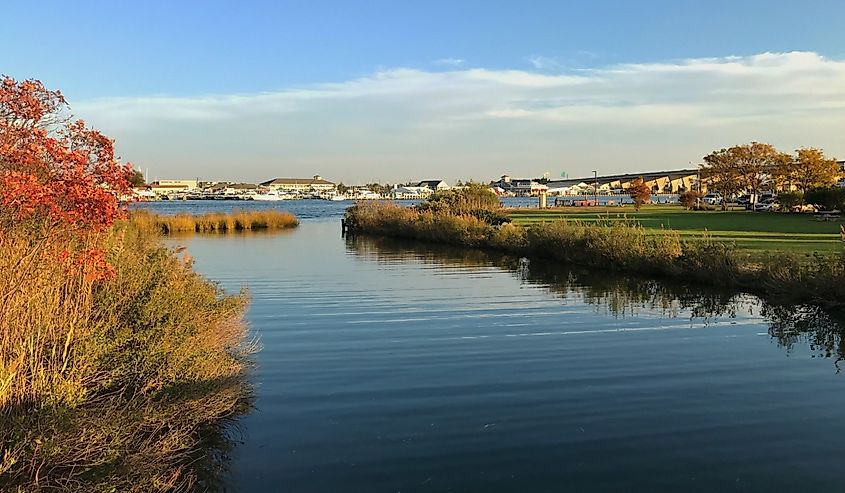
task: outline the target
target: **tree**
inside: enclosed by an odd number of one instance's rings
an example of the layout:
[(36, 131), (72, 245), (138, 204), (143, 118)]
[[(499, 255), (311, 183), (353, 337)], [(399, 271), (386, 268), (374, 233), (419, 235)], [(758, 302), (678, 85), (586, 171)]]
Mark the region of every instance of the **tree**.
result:
[(834, 158), (826, 158), (822, 150), (813, 148), (804, 148), (796, 150), (796, 156), (788, 161), (787, 170), (787, 178), (789, 182), (802, 192), (815, 188), (823, 188), (836, 183), (840, 176), (839, 166)]
[(687, 190), (679, 195), (679, 200), (682, 206), (687, 209), (691, 209), (695, 208), (698, 204), (702, 196), (701, 192), (693, 190)]
[(752, 203), (756, 203), (756, 196), (772, 178), (772, 174), (784, 164), (790, 157), (769, 144), (753, 142), (745, 145), (739, 145), (713, 152), (704, 157), (704, 162), (701, 166), (702, 177), (707, 180), (708, 188), (719, 193), (726, 198), (744, 190), (752, 194)]
[(135, 188), (142, 187), (146, 184), (146, 180), (143, 173), (139, 170), (132, 170), (128, 178), (128, 181), (131, 186)]
[(729, 149), (720, 149), (722, 150), (712, 152), (703, 158), (704, 163), (700, 165), (700, 173), (702, 181), (706, 183), (708, 191), (718, 193), (723, 197), (728, 197), (737, 193), (742, 189), (739, 170), (735, 165), (732, 151)]
[(638, 211), (643, 204), (649, 201), (652, 193), (651, 189), (645, 184), (641, 178), (635, 178), (628, 189), (629, 194), (633, 200), (635, 208)]
[(338, 193), (340, 194), (344, 194), (349, 191), (350, 187), (346, 186), (341, 182), (339, 183), (338, 183), (336, 188)]
[(60, 92), (49, 90), (38, 80), (19, 81), (3, 75), (0, 79), (0, 234), (22, 231), (37, 236), (42, 255), (49, 246), (61, 251), (62, 256), (73, 255), (77, 261), (86, 262), (98, 271), (93, 274), (108, 273), (104, 249), (90, 238), (111, 225), (121, 214), (117, 197), (128, 193), (131, 166), (119, 163), (114, 154), (113, 141), (95, 130), (87, 128), (81, 120), (73, 121), (67, 118), (67, 103)]
[(381, 195), (387, 195), (390, 193), (391, 187), (387, 185), (383, 185), (379, 183), (368, 183), (365, 187), (369, 190), (373, 192), (377, 193)]

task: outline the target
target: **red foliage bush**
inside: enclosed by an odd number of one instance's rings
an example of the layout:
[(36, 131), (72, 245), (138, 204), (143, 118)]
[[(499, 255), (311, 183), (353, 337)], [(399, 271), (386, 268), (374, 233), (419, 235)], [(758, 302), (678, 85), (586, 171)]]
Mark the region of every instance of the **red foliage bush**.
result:
[(0, 80), (0, 222), (7, 226), (22, 222), (39, 222), (51, 227), (68, 227), (89, 231), (100, 231), (111, 225), (121, 214), (117, 198), (129, 192), (128, 178), (132, 168), (128, 165), (120, 163), (115, 156), (113, 141), (96, 130), (86, 128), (82, 120), (71, 121), (67, 114), (67, 103), (60, 92), (46, 89), (40, 81), (34, 80), (19, 81), (4, 75)]

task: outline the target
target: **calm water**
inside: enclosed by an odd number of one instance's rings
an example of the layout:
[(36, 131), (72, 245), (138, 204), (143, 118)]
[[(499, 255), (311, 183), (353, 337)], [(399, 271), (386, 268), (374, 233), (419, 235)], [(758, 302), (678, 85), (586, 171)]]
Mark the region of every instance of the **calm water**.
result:
[[(352, 205), (353, 201), (297, 200), (271, 202), (251, 201), (218, 201), (214, 200), (184, 201), (179, 201), (168, 201), (148, 202), (135, 204), (131, 207), (148, 209), (163, 214), (172, 214), (185, 212), (197, 214), (208, 212), (228, 212), (238, 209), (256, 210), (275, 209), (292, 212), (302, 220), (338, 218), (342, 217), (345, 210)], [(510, 207), (536, 207), (538, 203), (538, 198), (525, 197), (527, 198), (503, 198), (501, 202)], [(397, 203), (407, 205), (413, 204), (419, 201), (397, 201)]]
[[(253, 298), (248, 318), (264, 349), (256, 356), (257, 409), (242, 419), (243, 437), (231, 460), (230, 488), (234, 491), (337, 492), (678, 491), (845, 491), (845, 481), (839, 469), (845, 457), (845, 375), (837, 373), (836, 355), (844, 349), (837, 323), (822, 312), (767, 306), (751, 296), (736, 296), (593, 272), (572, 272), (482, 253), (370, 239), (341, 239), (337, 215), (330, 211), (323, 220), (305, 220), (298, 230), (279, 234), (199, 236), (177, 240), (188, 247), (200, 271), (232, 291), (247, 285)], [(328, 208), (338, 204), (314, 202)]]

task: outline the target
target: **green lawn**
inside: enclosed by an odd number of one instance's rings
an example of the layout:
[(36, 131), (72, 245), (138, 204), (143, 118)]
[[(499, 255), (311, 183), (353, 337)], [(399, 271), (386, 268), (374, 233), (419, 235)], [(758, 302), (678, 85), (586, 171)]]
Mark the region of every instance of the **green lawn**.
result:
[(688, 211), (676, 205), (646, 205), (638, 212), (631, 207), (571, 207), (542, 210), (534, 209), (511, 209), (509, 213), (514, 223), (525, 225), (565, 219), (588, 221), (614, 221), (629, 220), (637, 222), (646, 228), (657, 230), (663, 228), (676, 230), (685, 238), (700, 238), (706, 230), (714, 239), (733, 242), (740, 248), (754, 251), (775, 250), (789, 250), (807, 252), (823, 252), (840, 251), (842, 247), (839, 231), (842, 221), (819, 222), (810, 214), (788, 214), (741, 211)]

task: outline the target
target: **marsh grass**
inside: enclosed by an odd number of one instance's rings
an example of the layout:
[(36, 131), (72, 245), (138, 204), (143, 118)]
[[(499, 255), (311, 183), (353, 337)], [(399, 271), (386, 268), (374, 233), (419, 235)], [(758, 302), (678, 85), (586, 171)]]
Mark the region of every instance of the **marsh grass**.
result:
[(543, 223), (491, 225), (471, 215), (457, 215), (446, 212), (439, 213), (387, 203), (361, 203), (349, 208), (346, 218), (354, 232), (406, 238), (471, 247), (490, 248), (513, 254), (553, 259), (567, 264), (674, 278), (704, 284), (734, 287), (784, 301), (803, 302), (832, 307), (842, 306), (845, 301), (845, 254), (815, 254), (811, 255), (776, 251), (750, 258), (733, 244), (705, 232), (693, 238), (684, 237), (677, 231), (666, 228), (645, 228), (637, 221), (620, 218), (584, 221), (568, 218)]
[(115, 276), (95, 281), (85, 276), (86, 266), (55, 260), (60, 252), (50, 250), (47, 244), (67, 245), (55, 238), (43, 243), (29, 232), (4, 231), (0, 237), (0, 420), (0, 491), (188, 491), (210, 480), (204, 474), (220, 468), (213, 452), (202, 447), (214, 435), (226, 443), (225, 421), (245, 412), (252, 394), (246, 378), (255, 344), (249, 338), (242, 318), (247, 301), (246, 293), (228, 295), (193, 271), (189, 260), (162, 246), (157, 235), (133, 222), (123, 222), (90, 242), (105, 246)]
[(197, 233), (211, 233), (262, 230), (276, 230), (296, 227), (299, 223), (298, 219), (291, 213), (274, 210), (249, 211), (245, 210), (237, 210), (230, 213), (211, 213), (196, 215), (182, 213), (171, 216), (157, 214), (142, 210), (134, 210), (130, 216), (130, 221), (139, 229), (167, 234), (196, 232)]

